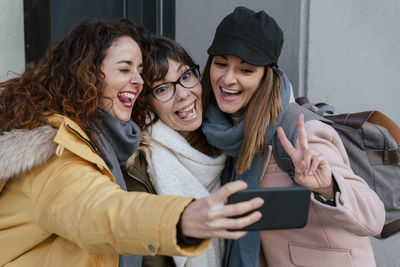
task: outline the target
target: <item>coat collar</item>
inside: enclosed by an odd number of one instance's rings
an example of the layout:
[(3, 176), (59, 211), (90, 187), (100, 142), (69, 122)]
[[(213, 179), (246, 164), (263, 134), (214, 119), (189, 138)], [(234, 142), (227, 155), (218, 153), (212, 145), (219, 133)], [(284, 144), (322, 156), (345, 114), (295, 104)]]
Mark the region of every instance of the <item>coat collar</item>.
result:
[(8, 132), (3, 132), (0, 136), (0, 191), (7, 180), (30, 172), (33, 168), (44, 164), (52, 157), (56, 155), (61, 156), (65, 149), (66, 149), (86, 160), (95, 164), (101, 170), (105, 169), (109, 172), (108, 168), (103, 160), (96, 151), (96, 149), (89, 139), (87, 135), (75, 122), (68, 118), (61, 115), (56, 114), (45, 118), (46, 125), (29, 130), (27, 129), (14, 129)]
[[(58, 128), (57, 134), (55, 136), (53, 141), (58, 145), (56, 152), (56, 155), (61, 156), (65, 148), (82, 158), (97, 165), (98, 168), (102, 170), (105, 168), (108, 169), (106, 164), (97, 151), (95, 146), (90, 140), (86, 133), (83, 131), (79, 125), (70, 119), (64, 116), (57, 114), (47, 117), (46, 122), (51, 125)], [(81, 144), (85, 142), (85, 145)]]

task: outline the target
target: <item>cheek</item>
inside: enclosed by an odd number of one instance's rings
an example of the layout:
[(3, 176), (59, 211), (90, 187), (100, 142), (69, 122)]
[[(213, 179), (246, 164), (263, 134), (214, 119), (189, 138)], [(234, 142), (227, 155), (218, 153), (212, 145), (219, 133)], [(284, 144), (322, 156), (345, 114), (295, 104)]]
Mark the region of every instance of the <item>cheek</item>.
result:
[(251, 79), (246, 80), (245, 78), (244, 82), (248, 81), (247, 82), (247, 87), (249, 90), (252, 96), (259, 87), (261, 82), (262, 77), (258, 77), (256, 78), (252, 81)]
[(211, 67), (210, 70), (210, 78), (211, 84), (214, 84), (217, 80), (220, 75), (219, 75), (217, 70), (215, 68)]
[(115, 80), (111, 79), (105, 79), (104, 82), (104, 96), (110, 97), (117, 96), (115, 95), (119, 92), (117, 83), (115, 83)]
[(148, 103), (150, 104), (150, 108), (159, 118), (163, 120), (163, 119), (168, 113), (168, 107), (164, 104), (166, 103), (157, 102), (154, 98)]
[(203, 90), (201, 85), (200, 82), (197, 86), (192, 89), (192, 91), (197, 97), (201, 99), (202, 95), (202, 90)]

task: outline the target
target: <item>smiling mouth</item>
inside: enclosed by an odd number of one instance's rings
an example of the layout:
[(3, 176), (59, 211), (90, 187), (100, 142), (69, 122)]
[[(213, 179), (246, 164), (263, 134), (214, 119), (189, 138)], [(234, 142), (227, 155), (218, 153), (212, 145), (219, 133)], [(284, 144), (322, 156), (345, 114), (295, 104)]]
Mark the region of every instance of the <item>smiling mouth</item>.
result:
[(243, 91), (233, 90), (221, 87), (220, 86), (220, 90), (223, 94), (232, 95), (238, 95), (242, 94)]
[(192, 104), (186, 107), (175, 112), (179, 118), (185, 120), (185, 119), (189, 119), (195, 115), (196, 113), (195, 102), (192, 103)]
[(118, 99), (123, 106), (129, 108), (131, 108), (133, 105), (133, 100), (135, 99), (136, 95), (136, 93), (132, 92), (119, 92), (117, 95)]

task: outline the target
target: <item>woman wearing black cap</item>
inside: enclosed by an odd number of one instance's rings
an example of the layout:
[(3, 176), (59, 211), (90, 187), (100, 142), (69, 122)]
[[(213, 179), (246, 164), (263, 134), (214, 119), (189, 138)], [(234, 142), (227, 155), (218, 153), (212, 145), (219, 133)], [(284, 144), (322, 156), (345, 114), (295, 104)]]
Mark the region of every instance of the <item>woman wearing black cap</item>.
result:
[(345, 149), (339, 137), (333, 128), (317, 120), (310, 120), (304, 123), (303, 115), (299, 115), (297, 121), (298, 136), (296, 148), (292, 146), (279, 126), (293, 113), (294, 101), (290, 83), (285, 73), (276, 66), (283, 43), (283, 32), (274, 20), (263, 11), (257, 12), (239, 6), (218, 25), (213, 42), (208, 50), (209, 56), (202, 79), (204, 102), (208, 106), (202, 128), (209, 143), (225, 152), (230, 158), (226, 166), (230, 174), (226, 181), (243, 179), (248, 183), (249, 188), (290, 186), (294, 183), (288, 174), (279, 168), (272, 152), (271, 142), (279, 139), (295, 167), (294, 178), (295, 182), (311, 190), (310, 211), (306, 227), (299, 229), (271, 230), (259, 232), (251, 232), (241, 239), (227, 242), (224, 260), (224, 266), (286, 266), (376, 266), (369, 237), (378, 234), (382, 228), (384, 220), (384, 209), (381, 201), (362, 179), (354, 174), (350, 167)]

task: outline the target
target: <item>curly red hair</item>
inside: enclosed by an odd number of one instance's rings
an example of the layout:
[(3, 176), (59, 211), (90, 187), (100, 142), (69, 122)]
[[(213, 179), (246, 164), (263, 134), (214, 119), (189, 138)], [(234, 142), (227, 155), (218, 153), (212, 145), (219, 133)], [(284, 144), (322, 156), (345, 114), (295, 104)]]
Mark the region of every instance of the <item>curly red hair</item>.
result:
[[(149, 34), (143, 27), (136, 25), (128, 20), (120, 20), (110, 23), (98, 20), (85, 20), (77, 25), (62, 39), (49, 48), (46, 54), (35, 68), (27, 70), (19, 77), (0, 83), (0, 133), (14, 129), (31, 129), (43, 124), (43, 118), (52, 114), (61, 114), (75, 121), (86, 132), (90, 131), (89, 121), (94, 116), (103, 95), (102, 86), (104, 74), (101, 70), (102, 62), (105, 57), (106, 51), (116, 39), (122, 36), (129, 36), (139, 44), (143, 55), (144, 68), (150, 68), (151, 60), (147, 55), (151, 45), (151, 38)], [(142, 101), (136, 101), (132, 117), (140, 126), (144, 126), (146, 106)]]

